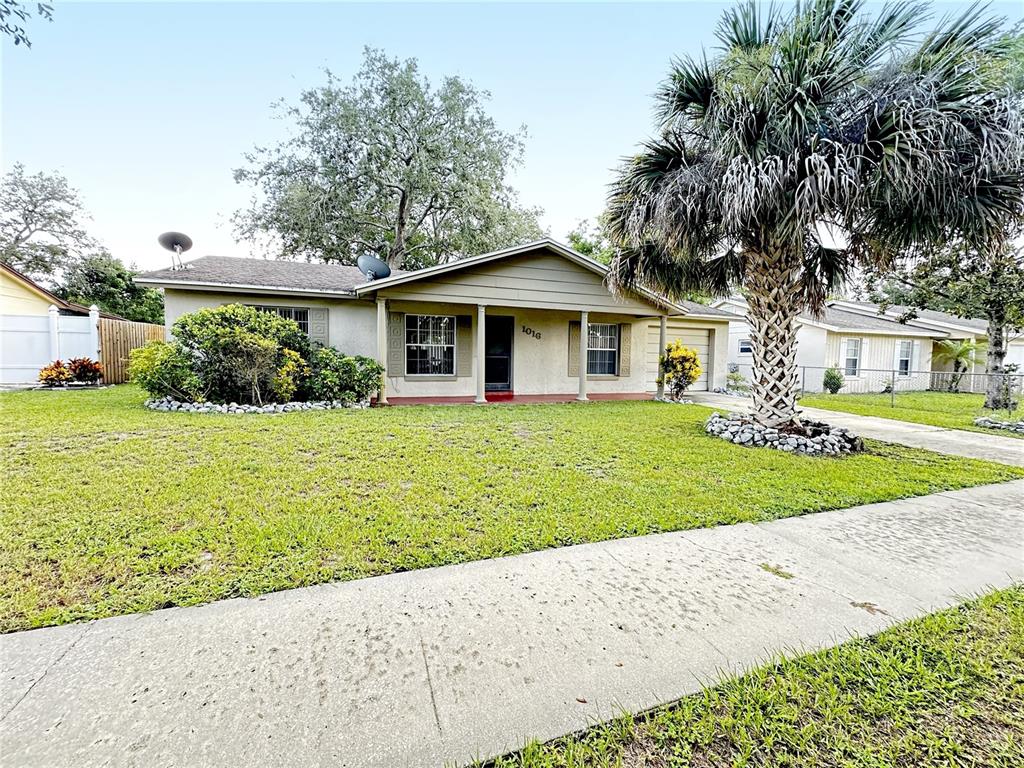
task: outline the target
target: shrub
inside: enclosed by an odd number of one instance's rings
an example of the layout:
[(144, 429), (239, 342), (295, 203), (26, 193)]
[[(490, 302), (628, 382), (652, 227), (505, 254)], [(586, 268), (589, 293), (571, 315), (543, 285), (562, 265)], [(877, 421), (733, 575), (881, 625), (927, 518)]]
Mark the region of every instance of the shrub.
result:
[(737, 370), (736, 371), (732, 371), (727, 374), (727, 387), (732, 390), (745, 392), (750, 390), (750, 386), (745, 376)]
[(698, 379), (701, 374), (702, 370), (697, 351), (691, 348), (685, 347), (678, 339), (668, 345), (660, 359), (661, 380), (669, 388), (672, 395), (677, 398), (683, 395), (686, 389)]
[(278, 371), (286, 364), (285, 351), (290, 350), (307, 360), (311, 351), (309, 339), (294, 321), (250, 307), (234, 304), (200, 310), (180, 317), (173, 326), (172, 332), (183, 353), (190, 358), (192, 370), (199, 378), (211, 398), (219, 402), (263, 403), (273, 392)]
[(310, 367), (304, 359), (296, 352), (286, 348), (283, 352), (284, 363), (278, 369), (272, 382), (272, 392), (279, 402), (290, 402), (298, 391), (307, 385), (311, 371)]
[(832, 394), (836, 394), (844, 385), (844, 379), (837, 367), (830, 367), (823, 373), (823, 388)]
[(103, 367), (99, 362), (94, 361), (87, 357), (71, 359), (68, 363), (68, 368), (74, 380), (81, 383), (96, 384), (100, 379), (103, 373)]
[(130, 351), (128, 371), (130, 380), (138, 384), (152, 396), (157, 398), (169, 396), (182, 401), (200, 401), (205, 399), (203, 384), (192, 368), (190, 359), (175, 342), (151, 341), (142, 347)]
[(66, 364), (59, 359), (41, 369), (38, 375), (38, 379), (43, 385), (48, 387), (63, 386), (72, 381), (72, 373)]
[(310, 393), (315, 400), (340, 400), (346, 402), (355, 402), (367, 400), (373, 392), (379, 389), (383, 368), (376, 360), (362, 356), (345, 356), (331, 347), (321, 347), (314, 352), (311, 359)]

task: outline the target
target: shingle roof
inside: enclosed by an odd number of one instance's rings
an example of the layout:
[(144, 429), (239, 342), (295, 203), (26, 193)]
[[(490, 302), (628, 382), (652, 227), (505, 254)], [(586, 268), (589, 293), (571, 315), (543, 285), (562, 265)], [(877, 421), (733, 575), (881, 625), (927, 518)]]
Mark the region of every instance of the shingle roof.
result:
[[(215, 256), (203, 256), (188, 262), (185, 269), (163, 269), (140, 274), (137, 279), (142, 282), (225, 285), (324, 292), (348, 293), (356, 286), (367, 282), (366, 277), (355, 266), (264, 259)], [(398, 269), (392, 274), (402, 274)]]
[[(867, 315), (835, 308), (829, 306), (824, 309), (824, 315), (820, 321), (827, 325), (842, 329), (858, 329), (894, 332), (894, 331), (907, 330), (920, 332), (926, 329), (917, 328), (899, 323), (892, 319), (876, 316)], [(816, 320), (811, 315), (801, 315), (809, 319)]]
[[(988, 324), (986, 320), (977, 318), (964, 318), (936, 310), (912, 308), (908, 306), (898, 305), (890, 305), (886, 316), (894, 320), (899, 316), (912, 312), (920, 319), (949, 324), (972, 329), (982, 332), (987, 331)], [(858, 301), (846, 301), (846, 303), (852, 304), (877, 313), (879, 309), (878, 305), (870, 302)], [(913, 320), (909, 320), (908, 324), (913, 324)]]
[(695, 302), (686, 300), (677, 300), (674, 303), (686, 310), (688, 314), (695, 314), (699, 315), (720, 317), (730, 320), (739, 320), (743, 319), (740, 315), (713, 307)]

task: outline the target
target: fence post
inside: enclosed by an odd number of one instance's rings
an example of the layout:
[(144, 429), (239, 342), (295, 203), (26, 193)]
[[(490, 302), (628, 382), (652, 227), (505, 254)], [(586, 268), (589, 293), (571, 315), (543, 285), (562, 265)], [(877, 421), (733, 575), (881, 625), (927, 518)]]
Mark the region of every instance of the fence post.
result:
[(56, 306), (51, 304), (48, 309), (49, 333), (49, 356), (51, 362), (59, 358), (59, 312)]
[(801, 374), (800, 393), (801, 397), (805, 394), (806, 386), (806, 366), (801, 366)]
[(90, 348), (92, 351), (91, 358), (97, 361), (100, 361), (99, 336), (99, 332), (98, 328), (99, 320), (99, 308), (94, 304), (89, 307), (89, 323), (90, 321), (89, 332)]
[(896, 371), (894, 368), (891, 373), (890, 390), (891, 402), (890, 404), (893, 409), (895, 406), (895, 393)]

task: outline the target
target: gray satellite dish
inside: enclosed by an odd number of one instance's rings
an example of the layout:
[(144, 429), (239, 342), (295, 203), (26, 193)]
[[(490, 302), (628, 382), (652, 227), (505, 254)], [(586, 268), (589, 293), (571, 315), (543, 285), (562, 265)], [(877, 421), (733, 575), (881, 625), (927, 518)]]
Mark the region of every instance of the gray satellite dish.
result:
[(391, 273), (391, 269), (385, 262), (378, 258), (369, 254), (362, 254), (357, 259), (357, 268), (371, 281), (377, 279), (382, 279), (388, 277)]
[(158, 237), (158, 241), (161, 246), (175, 254), (172, 258), (172, 268), (181, 268), (184, 266), (181, 260), (181, 254), (190, 249), (193, 245), (191, 238), (184, 234), (179, 232), (170, 231), (162, 234)]

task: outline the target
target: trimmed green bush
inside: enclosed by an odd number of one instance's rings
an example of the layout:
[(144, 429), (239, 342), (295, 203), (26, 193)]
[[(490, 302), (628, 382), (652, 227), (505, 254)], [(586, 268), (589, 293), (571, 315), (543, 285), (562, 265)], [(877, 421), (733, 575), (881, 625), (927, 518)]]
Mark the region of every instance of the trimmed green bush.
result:
[(188, 401), (201, 401), (206, 399), (203, 384), (192, 368), (190, 358), (184, 353), (179, 344), (160, 341), (151, 341), (142, 347), (130, 351), (128, 371), (130, 380), (138, 384), (153, 397), (171, 397), (177, 400)]
[(346, 402), (365, 401), (379, 388), (383, 368), (374, 359), (358, 356), (349, 358), (331, 347), (313, 346), (295, 321), (239, 304), (200, 310), (180, 317), (171, 328), (175, 339), (170, 342), (152, 342), (130, 354), (129, 376), (155, 398), (166, 397), (193, 402), (207, 399), (216, 403), (262, 404), (297, 400), (338, 400)]
[(329, 347), (321, 347), (314, 352), (311, 359), (310, 391), (313, 399), (320, 400), (340, 400), (346, 402), (366, 401), (379, 387), (384, 368), (376, 361), (366, 356), (346, 356)]
[(842, 375), (837, 368), (831, 367), (824, 372), (823, 377), (823, 388), (832, 394), (836, 394), (844, 385), (844, 380)]

